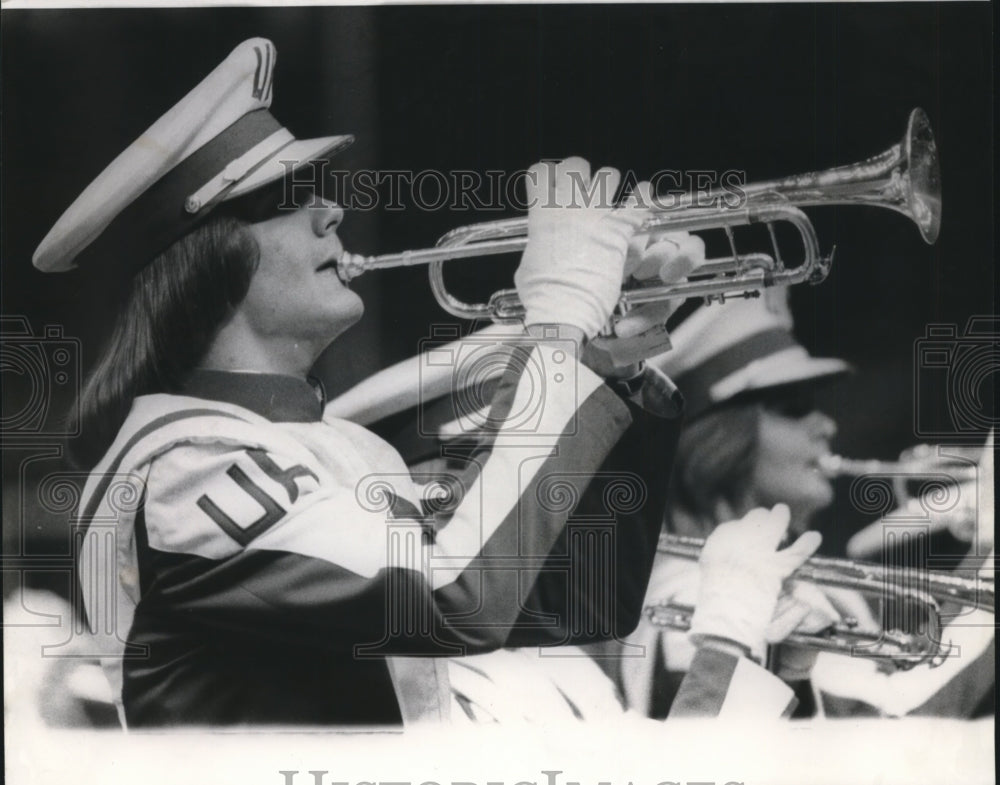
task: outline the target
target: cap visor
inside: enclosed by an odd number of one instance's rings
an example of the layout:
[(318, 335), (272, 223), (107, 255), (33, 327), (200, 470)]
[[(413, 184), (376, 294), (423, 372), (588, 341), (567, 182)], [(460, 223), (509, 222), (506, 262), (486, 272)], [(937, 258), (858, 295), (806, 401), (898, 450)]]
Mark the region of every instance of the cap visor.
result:
[(306, 140), (296, 140), (281, 149), (255, 169), (226, 193), (225, 200), (236, 198), (275, 181), (298, 169), (309, 162), (326, 159), (351, 145), (355, 139), (352, 135), (339, 135)]
[(782, 359), (780, 355), (758, 364), (752, 377), (740, 392), (745, 393), (760, 391), (783, 386), (814, 381), (818, 382), (849, 373), (853, 370), (851, 364), (836, 358), (825, 358), (803, 357), (792, 360)]

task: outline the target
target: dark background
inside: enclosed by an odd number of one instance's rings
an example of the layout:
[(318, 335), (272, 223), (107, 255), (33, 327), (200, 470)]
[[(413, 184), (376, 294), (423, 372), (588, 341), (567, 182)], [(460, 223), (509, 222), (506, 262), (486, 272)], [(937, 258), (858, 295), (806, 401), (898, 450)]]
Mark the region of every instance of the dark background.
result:
[[(659, 169), (744, 170), (751, 181), (849, 163), (881, 151), (901, 137), (910, 108), (924, 107), (935, 131), (942, 162), (944, 217), (939, 242), (927, 247), (912, 224), (894, 213), (850, 207), (811, 210), (824, 249), (837, 244), (837, 262), (822, 287), (797, 287), (791, 296), (799, 337), (814, 354), (846, 357), (860, 373), (822, 394), (821, 404), (841, 425), (835, 448), (848, 455), (891, 458), (926, 433), (971, 433), (953, 421), (949, 385), (959, 355), (932, 369), (915, 366), (915, 353), (931, 324), (954, 325), (958, 337), (945, 345), (986, 348), (985, 383), (997, 369), (996, 339), (961, 340), (968, 318), (995, 312), (993, 213), (992, 7), (987, 3), (816, 5), (670, 5), (5, 11), (2, 29), (2, 314), (25, 317), (36, 336), (48, 325), (61, 325), (63, 337), (77, 339), (83, 372), (95, 358), (110, 317), (109, 285), (79, 272), (45, 277), (31, 268), (31, 253), (61, 212), (108, 162), (248, 36), (274, 40), (279, 54), (272, 111), (299, 137), (352, 132), (359, 141), (336, 161), (337, 168), (518, 170), (538, 159), (576, 155), (646, 175)], [(344, 349), (334, 346), (318, 369), (334, 393), (416, 350), (432, 322), (448, 322), (429, 294), (423, 269), (369, 275), (357, 282), (369, 309)], [(69, 552), (64, 528), (30, 512), (38, 502), (32, 470), (59, 468), (60, 452), (46, 433), (57, 431), (56, 414), (68, 405), (76, 378), (61, 386), (51, 383), (42, 424), (6, 437), (3, 469), (5, 549), (12, 557)], [(477, 219), (467, 212), (411, 209), (350, 214), (342, 233), (348, 248), (368, 254), (428, 246), (450, 228)], [(843, 488), (827, 523), (827, 550), (834, 553), (863, 520)], [(29, 391), (24, 373), (4, 366), (5, 417), (23, 408)], [(988, 405), (991, 386), (976, 387)]]

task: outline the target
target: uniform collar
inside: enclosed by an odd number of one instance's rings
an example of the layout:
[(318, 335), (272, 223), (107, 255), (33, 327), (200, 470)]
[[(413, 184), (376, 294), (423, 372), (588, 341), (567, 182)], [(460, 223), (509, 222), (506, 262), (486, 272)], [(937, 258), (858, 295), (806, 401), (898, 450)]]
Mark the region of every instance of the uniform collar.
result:
[(321, 381), (312, 377), (307, 381), (297, 377), (267, 373), (237, 372), (198, 369), (191, 373), (179, 391), (183, 395), (238, 405), (274, 422), (319, 422), (327, 399)]

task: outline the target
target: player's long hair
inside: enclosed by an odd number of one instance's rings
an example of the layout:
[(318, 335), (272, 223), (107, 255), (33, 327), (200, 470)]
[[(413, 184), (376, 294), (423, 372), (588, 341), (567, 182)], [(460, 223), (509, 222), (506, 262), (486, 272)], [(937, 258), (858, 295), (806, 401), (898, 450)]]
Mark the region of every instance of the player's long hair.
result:
[(667, 510), (667, 528), (674, 533), (690, 536), (706, 537), (718, 522), (720, 502), (724, 502), (730, 510), (738, 515), (743, 514), (748, 500), (758, 449), (761, 418), (761, 403), (745, 401), (731, 404), (705, 414), (685, 426), (680, 437), (670, 484), (670, 499)]
[(74, 461), (90, 469), (109, 448), (138, 395), (176, 391), (186, 375), (197, 365), (232, 309), (244, 299), (257, 264), (258, 249), (244, 219), (232, 208), (215, 215), (179, 240), (135, 274), (104, 351), (84, 384), (78, 403), (80, 436), (71, 447)]

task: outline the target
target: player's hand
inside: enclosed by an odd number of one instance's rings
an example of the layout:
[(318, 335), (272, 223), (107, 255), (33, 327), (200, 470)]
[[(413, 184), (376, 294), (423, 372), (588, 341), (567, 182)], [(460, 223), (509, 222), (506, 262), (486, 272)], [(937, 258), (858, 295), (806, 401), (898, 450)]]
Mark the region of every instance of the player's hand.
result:
[[(659, 232), (634, 236), (629, 244), (624, 272), (627, 280), (631, 278), (642, 285), (653, 286), (680, 282), (705, 262), (705, 246), (702, 238), (687, 232)], [(619, 338), (628, 340), (664, 325), (672, 313), (682, 303), (683, 299), (672, 299), (636, 306), (615, 324), (615, 333)], [(646, 356), (663, 351), (661, 348), (650, 352)]]
[(675, 283), (682, 280), (705, 261), (705, 244), (702, 238), (689, 232), (667, 231), (658, 231), (647, 234), (637, 235), (629, 243), (624, 273), (642, 283), (650, 285)]
[(528, 243), (515, 276), (517, 291), (526, 310), (525, 325), (563, 324), (577, 327), (587, 339), (593, 338), (607, 322), (619, 298), (629, 244), (636, 230), (649, 216), (650, 192), (648, 183), (640, 183), (635, 194), (619, 207), (610, 206), (620, 182), (620, 173), (612, 168), (603, 168), (591, 175), (589, 163), (575, 156), (558, 163), (540, 163), (532, 166), (526, 179), (528, 204)]
[(822, 542), (818, 532), (806, 532), (787, 548), (777, 550), (789, 524), (790, 514), (787, 505), (780, 504), (769, 510), (761, 508), (753, 510), (740, 520), (721, 524), (708, 538), (701, 552), (699, 595), (690, 630), (691, 639), (697, 646), (713, 638), (728, 639), (748, 648), (753, 656), (763, 661), (766, 643), (784, 638), (808, 615), (809, 609), (793, 606), (777, 617), (775, 613), (784, 580), (813, 554)]

